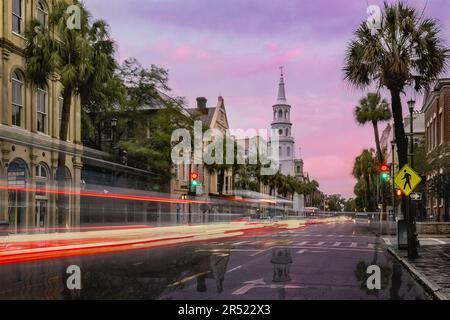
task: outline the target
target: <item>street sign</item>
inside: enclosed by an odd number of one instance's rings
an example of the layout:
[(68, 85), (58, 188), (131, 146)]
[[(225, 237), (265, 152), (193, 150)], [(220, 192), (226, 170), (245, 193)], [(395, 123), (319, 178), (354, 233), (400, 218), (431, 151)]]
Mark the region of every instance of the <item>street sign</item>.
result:
[(422, 193), (412, 193), (410, 196), (410, 198), (414, 201), (421, 201), (422, 199)]
[(406, 196), (410, 196), (411, 194), (416, 188), (420, 183), (422, 180), (420, 176), (408, 165), (405, 165), (397, 174), (394, 181), (397, 186)]

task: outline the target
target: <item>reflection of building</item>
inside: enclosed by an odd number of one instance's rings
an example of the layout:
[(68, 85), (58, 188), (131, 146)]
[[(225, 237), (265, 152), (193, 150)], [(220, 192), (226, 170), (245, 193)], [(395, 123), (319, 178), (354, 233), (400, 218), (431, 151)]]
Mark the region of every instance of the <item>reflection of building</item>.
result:
[[(81, 161), (79, 156), (81, 152), (80, 135), (80, 105), (78, 99), (73, 98), (69, 129), (69, 143), (60, 143), (59, 138), (60, 117), (63, 101), (61, 95), (62, 87), (56, 74), (49, 79), (46, 86), (36, 88), (27, 81), (25, 75), (25, 63), (23, 55), (25, 40), (23, 36), (25, 25), (32, 19), (37, 19), (45, 24), (50, 8), (45, 0), (35, 1), (16, 0), (12, 1), (2, 1), (0, 12), (2, 26), (0, 30), (0, 86), (1, 90), (0, 105), (0, 131), (1, 161), (0, 174), (2, 183), (7, 184), (10, 190), (0, 190), (0, 220), (9, 221), (11, 229), (27, 227), (37, 227), (41, 228), (75, 226), (79, 224), (79, 196), (57, 196), (49, 192), (50, 188), (64, 188), (69, 191), (79, 185)], [(71, 156), (66, 156), (66, 169), (58, 170), (58, 152), (62, 147)], [(25, 187), (37, 187), (36, 192), (24, 192)]]
[[(429, 154), (441, 145), (445, 144), (450, 145), (450, 78), (438, 80), (432, 91), (427, 93), (424, 100), (424, 104), (422, 110), (425, 116), (425, 141), (427, 154)], [(443, 199), (437, 199), (428, 194), (427, 201), (427, 212), (428, 216), (439, 217), (443, 217), (445, 209), (445, 204)]]

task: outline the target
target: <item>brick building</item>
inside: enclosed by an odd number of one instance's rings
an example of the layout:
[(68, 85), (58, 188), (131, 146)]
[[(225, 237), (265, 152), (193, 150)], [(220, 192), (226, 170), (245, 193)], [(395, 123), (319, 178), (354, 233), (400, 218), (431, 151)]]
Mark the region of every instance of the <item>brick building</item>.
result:
[[(446, 78), (444, 79), (439, 79), (432, 90), (425, 95), (424, 100), (423, 111), (425, 115), (425, 135), (426, 151), (428, 155), (439, 146), (443, 144), (447, 144), (450, 145), (450, 78)], [(427, 212), (429, 217), (437, 218), (440, 219), (444, 213), (444, 199), (437, 199), (429, 195), (427, 198)]]

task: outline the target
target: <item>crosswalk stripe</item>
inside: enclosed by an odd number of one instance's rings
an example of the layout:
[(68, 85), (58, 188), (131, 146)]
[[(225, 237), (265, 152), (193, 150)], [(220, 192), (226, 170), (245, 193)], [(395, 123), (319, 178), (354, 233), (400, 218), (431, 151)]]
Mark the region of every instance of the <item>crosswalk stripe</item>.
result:
[(320, 246), (324, 245), (326, 243), (324, 242), (318, 242), (317, 245)]
[(307, 244), (308, 242), (309, 241), (304, 241), (299, 243), (296, 245), (302, 246)]
[(239, 242), (233, 244), (235, 245), (240, 245), (250, 242), (248, 241), (243, 241)]
[(337, 247), (341, 245), (341, 242), (337, 242), (332, 245), (335, 247)]
[(353, 248), (357, 247), (357, 243), (353, 242), (352, 242), (350, 246), (352, 248)]

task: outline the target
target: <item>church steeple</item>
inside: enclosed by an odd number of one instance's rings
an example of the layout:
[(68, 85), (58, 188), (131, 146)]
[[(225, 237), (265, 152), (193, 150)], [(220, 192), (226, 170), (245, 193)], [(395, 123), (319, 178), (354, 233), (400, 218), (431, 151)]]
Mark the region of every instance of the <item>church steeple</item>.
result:
[(285, 87), (284, 76), (283, 71), (283, 67), (280, 67), (281, 73), (280, 81), (279, 85), (277, 102), (280, 103), (287, 103)]

